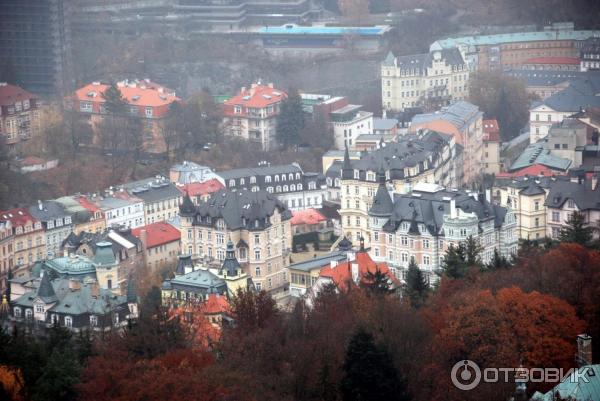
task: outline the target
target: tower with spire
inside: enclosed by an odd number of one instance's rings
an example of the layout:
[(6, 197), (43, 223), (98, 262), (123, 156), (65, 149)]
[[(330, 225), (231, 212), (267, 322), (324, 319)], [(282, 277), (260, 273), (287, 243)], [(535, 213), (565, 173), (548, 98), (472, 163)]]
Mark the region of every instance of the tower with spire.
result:
[(238, 289), (246, 289), (248, 286), (248, 275), (244, 272), (235, 255), (235, 249), (233, 243), (230, 238), (227, 244), (226, 256), (218, 272), (218, 276), (226, 281), (228, 295), (234, 295)]
[(107, 241), (97, 242), (95, 253), (92, 262), (94, 264), (96, 271), (96, 276), (99, 286), (104, 289), (109, 289), (115, 293), (115, 294), (122, 295), (125, 288), (121, 288), (122, 283), (119, 279), (119, 277), (124, 277), (124, 274), (119, 274), (119, 269), (118, 262), (114, 254), (112, 247), (112, 243)]
[(384, 169), (381, 167), (378, 173), (378, 188), (371, 207), (369, 210), (369, 214), (371, 221), (371, 227), (375, 230), (381, 230), (386, 221), (391, 217), (394, 208), (394, 204), (386, 185), (386, 177)]
[(348, 147), (346, 144), (343, 163), (342, 168), (342, 180), (346, 180), (355, 178), (354, 177), (354, 172), (350, 159)]

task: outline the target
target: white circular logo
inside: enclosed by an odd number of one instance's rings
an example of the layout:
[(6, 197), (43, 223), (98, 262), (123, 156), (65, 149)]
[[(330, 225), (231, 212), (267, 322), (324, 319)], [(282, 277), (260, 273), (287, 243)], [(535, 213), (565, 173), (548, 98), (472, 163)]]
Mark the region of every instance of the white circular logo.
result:
[(466, 391), (471, 390), (478, 386), (482, 377), (480, 368), (476, 363), (470, 360), (463, 360), (456, 363), (451, 370), (451, 376), (452, 382), (458, 389)]

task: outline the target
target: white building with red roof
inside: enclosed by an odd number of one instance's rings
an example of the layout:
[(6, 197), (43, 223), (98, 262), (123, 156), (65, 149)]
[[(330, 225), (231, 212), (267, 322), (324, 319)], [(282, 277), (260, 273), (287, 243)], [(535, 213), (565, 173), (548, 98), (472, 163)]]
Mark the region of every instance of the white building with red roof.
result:
[[(35, 262), (43, 259), (46, 255), (46, 241), (44, 232), (41, 221), (37, 219), (31, 214), (27, 208), (15, 208), (5, 211), (0, 211), (0, 224), (9, 222), (12, 229), (12, 235), (14, 236), (13, 255), (13, 265), (18, 268), (29, 266)], [(19, 272), (15, 274), (18, 276)]]
[(241, 138), (260, 145), (263, 150), (275, 149), (277, 144), (276, 135), (276, 118), (280, 111), (281, 102), (287, 98), (287, 93), (274, 87), (272, 83), (265, 85), (254, 83), (248, 88), (243, 87), (237, 95), (224, 102), (222, 106), (224, 133), (231, 136)]
[(6, 138), (6, 143), (11, 149), (20, 142), (27, 140), (40, 131), (40, 116), (37, 96), (17, 86), (0, 81), (0, 133), (4, 134)]
[[(169, 109), (172, 103), (181, 101), (172, 90), (148, 80), (125, 80), (116, 83), (127, 105), (128, 111), (132, 116), (138, 116), (143, 122), (145, 134), (144, 139), (144, 150), (153, 153), (163, 153), (166, 149), (163, 135), (164, 121), (168, 114)], [(103, 95), (111, 85), (99, 82), (93, 82), (76, 90), (67, 102), (69, 107), (87, 117), (94, 132), (92, 144), (99, 145), (98, 125), (103, 119), (106, 112)]]
[(181, 235), (179, 229), (166, 222), (159, 222), (132, 229), (132, 233), (135, 237), (139, 238), (143, 245), (143, 249), (145, 253), (144, 258), (145, 265), (155, 271), (163, 267), (177, 262), (177, 258), (180, 252), (180, 241)]
[(482, 162), (483, 172), (487, 174), (496, 174), (501, 171), (500, 158), (500, 147), (501, 143), (499, 126), (497, 120), (494, 119), (482, 120), (483, 132), (483, 137)]
[(215, 178), (204, 182), (194, 182), (183, 185), (178, 185), (178, 189), (182, 192), (183, 195), (188, 194), (195, 206), (199, 205), (201, 201), (207, 201), (210, 197), (211, 194), (225, 188), (225, 187), (221, 181)]

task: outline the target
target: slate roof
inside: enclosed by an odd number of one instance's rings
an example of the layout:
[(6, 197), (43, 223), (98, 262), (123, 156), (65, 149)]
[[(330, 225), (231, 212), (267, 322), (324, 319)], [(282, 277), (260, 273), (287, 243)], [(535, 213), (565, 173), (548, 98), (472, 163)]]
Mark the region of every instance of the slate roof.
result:
[(600, 186), (593, 190), (589, 182), (580, 183), (563, 180), (555, 182), (550, 189), (545, 204), (546, 206), (554, 208), (562, 208), (566, 201), (572, 199), (579, 210), (600, 210)]
[[(506, 187), (515, 188), (521, 194), (529, 196), (545, 194), (545, 190), (549, 190), (554, 185), (557, 180), (557, 178), (545, 176), (546, 177), (526, 176), (521, 176), (523, 177), (496, 178), (494, 186), (499, 187)], [(567, 178), (560, 178), (564, 180)]]
[(43, 269), (47, 272), (51, 270), (60, 276), (90, 276), (95, 277), (96, 267), (90, 259), (84, 256), (77, 255), (70, 257), (61, 257), (43, 261)]
[(395, 232), (403, 221), (413, 224), (424, 224), (431, 236), (440, 234), (443, 224), (443, 215), (450, 215), (450, 200), (455, 199), (456, 207), (467, 213), (474, 213), (481, 222), (493, 220), (495, 227), (500, 227), (503, 223), (507, 212), (506, 208), (491, 204), (484, 199), (476, 199), (471, 195), (463, 191), (454, 191), (441, 190), (434, 192), (414, 191), (408, 194), (394, 194), (394, 208), (390, 218), (383, 227), (384, 231)]
[(244, 228), (251, 230), (256, 229), (263, 229), (270, 225), (269, 218), (273, 215), (276, 210), (280, 212), (283, 220), (289, 220), (292, 216), (286, 205), (282, 202), (274, 195), (262, 190), (254, 192), (245, 189), (241, 190), (221, 190), (212, 194), (208, 200), (200, 202), (195, 211), (193, 225), (207, 225), (212, 226), (218, 219), (223, 218), (228, 229), (233, 230)]
[(433, 121), (444, 120), (449, 122), (455, 126), (460, 131), (469, 126), (473, 120), (483, 114), (476, 105), (460, 100), (462, 101), (457, 101), (448, 106), (444, 107), (440, 110), (432, 113), (418, 114), (412, 118), (412, 125), (416, 125), (428, 123)]
[(193, 270), (194, 265), (190, 254), (185, 254), (183, 255), (179, 255), (177, 265), (175, 270), (175, 274), (178, 275), (184, 275), (185, 273), (186, 268), (190, 268)]
[(159, 202), (165, 200), (175, 199), (180, 197), (181, 193), (174, 184), (170, 183), (165, 177), (157, 177), (155, 178), (150, 178), (129, 183), (123, 184), (121, 187), (123, 188), (131, 195), (141, 199), (146, 203), (150, 203)]
[(566, 158), (563, 158), (553, 155), (550, 150), (546, 149), (545, 148), (543, 143), (534, 143), (536, 144), (531, 144), (519, 155), (508, 169), (509, 173), (515, 171), (537, 164), (543, 165), (552, 169), (561, 171), (565, 171), (571, 167), (572, 161)]
[[(346, 178), (353, 178), (353, 170), (360, 170), (360, 180), (366, 180), (366, 174), (368, 171), (373, 172), (378, 172), (381, 168), (389, 174), (390, 179), (403, 179), (405, 176), (404, 168), (410, 168), (417, 167), (420, 173), (427, 170), (425, 161), (430, 160), (432, 165), (442, 154), (442, 150), (450, 141), (452, 137), (449, 135), (439, 133), (432, 131), (426, 130), (419, 134), (409, 134), (398, 137), (397, 142), (392, 142), (386, 143), (384, 147), (373, 150), (363, 154), (359, 160), (343, 160), (348, 166), (341, 169), (350, 171)], [(332, 169), (337, 169), (338, 165), (333, 165), (328, 169), (327, 176), (333, 176)]]
[(56, 302), (58, 299), (51, 283), (50, 274), (45, 272), (42, 277), (41, 281), (38, 288), (37, 287), (36, 296), (43, 300), (45, 303), (49, 303)]
[(384, 118), (374, 117), (373, 120), (373, 129), (376, 130), (390, 130), (397, 126), (398, 122), (398, 120), (393, 118)]
[(233, 242), (230, 239), (227, 244), (226, 256), (224, 260), (220, 270), (220, 275), (222, 272), (226, 272), (228, 276), (236, 277), (241, 270), (241, 267), (235, 255), (235, 251)]
[(583, 109), (590, 107), (595, 107), (600, 106), (600, 76), (589, 78), (572, 80), (568, 87), (554, 94), (547, 98), (542, 102), (535, 102), (530, 109), (534, 109), (543, 104), (556, 111), (565, 112), (571, 112), (575, 113)]
[(331, 261), (341, 262), (347, 259), (347, 250), (338, 250), (333, 252), (300, 262), (292, 264), (287, 267), (291, 270), (297, 270), (307, 272), (318, 268), (319, 269), (330, 265)]
[(29, 210), (30, 214), (38, 220), (44, 222), (63, 218), (70, 215), (65, 209), (65, 208), (61, 203), (51, 200), (42, 202), (42, 210), (40, 210), (39, 205), (30, 206), (28, 210)]
[(131, 249), (125, 246), (125, 241), (131, 243), (136, 248), (141, 247), (141, 243), (139, 239), (133, 235), (131, 229), (121, 229), (117, 230), (106, 230), (100, 233), (82, 232), (76, 235), (73, 231), (66, 237), (61, 246), (62, 249), (69, 248), (76, 249), (85, 244), (89, 244), (94, 252), (96, 249), (99, 242), (107, 241), (111, 243), (113, 252), (114, 255), (118, 255), (122, 250)]
[(394, 208), (394, 204), (386, 186), (385, 179), (385, 173), (381, 169), (378, 175), (379, 181), (379, 185), (375, 197), (374, 197), (372, 206), (369, 212), (370, 215), (379, 217), (388, 216), (392, 214)]
[(170, 283), (171, 288), (176, 289), (180, 288), (183, 289), (188, 289), (193, 288), (202, 292), (224, 294), (227, 290), (226, 282), (208, 270), (204, 269), (198, 269), (183, 275), (177, 275), (172, 280), (165, 280)]
[(271, 175), (285, 173), (295, 173), (297, 172), (302, 173), (302, 169), (297, 164), (289, 164), (285, 165), (264, 166), (247, 168), (241, 168), (218, 172), (216, 173), (225, 180), (244, 178), (254, 176), (258, 177), (261, 176)]
[[(434, 59), (434, 52), (419, 54), (407, 55), (395, 57), (395, 64), (393, 54), (390, 52), (384, 60), (382, 64), (385, 66), (396, 66), (402, 70), (415, 69), (419, 72), (431, 67)], [(445, 60), (447, 65), (454, 66), (464, 65), (465, 63), (460, 51), (456, 48), (450, 48), (446, 49), (440, 50), (442, 60)]]
[(561, 399), (577, 401), (600, 400), (600, 364), (594, 365), (587, 365), (578, 369), (579, 376), (575, 378), (575, 372), (564, 378), (561, 382), (548, 392), (544, 394), (537, 392), (533, 394), (531, 401), (555, 401), (557, 392)]
[(69, 196), (65, 196), (54, 200), (64, 206), (66, 213), (72, 216), (72, 222), (76, 224), (81, 223), (89, 222), (93, 216), (93, 213), (78, 202), (78, 200), (73, 197)]

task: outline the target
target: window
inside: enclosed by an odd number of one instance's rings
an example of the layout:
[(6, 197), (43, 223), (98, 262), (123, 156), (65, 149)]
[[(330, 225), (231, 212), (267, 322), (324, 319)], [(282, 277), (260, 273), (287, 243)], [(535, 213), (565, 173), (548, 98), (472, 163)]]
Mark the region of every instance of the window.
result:
[(256, 290), (260, 292), (262, 289), (262, 284), (260, 283), (255, 283)]
[(225, 235), (221, 233), (218, 233), (216, 234), (217, 244), (221, 245), (225, 243), (224, 242)]
[(261, 275), (261, 269), (259, 266), (255, 268), (255, 275), (256, 277), (260, 277)]
[(553, 211), (552, 214), (552, 221), (555, 222), (560, 222), (560, 213), (556, 211)]
[(38, 303), (35, 307), (36, 313), (44, 313), (44, 306), (39, 304)]
[(379, 233), (378, 231), (374, 231), (374, 241), (379, 241)]
[(14, 315), (16, 318), (20, 318), (22, 314), (21, 308), (19, 307), (15, 307), (13, 311)]
[(260, 260), (261, 258), (261, 254), (260, 249), (256, 249), (254, 252), (255, 256), (255, 260)]
[(423, 248), (425, 249), (429, 249), (430, 245), (430, 243), (428, 239), (424, 239), (423, 242)]
[(146, 117), (152, 117), (153, 115), (153, 108), (151, 107), (146, 107), (145, 109), (145, 113)]
[(254, 243), (255, 245), (259, 245), (260, 243), (260, 234), (254, 234)]
[(404, 236), (402, 237), (401, 238), (401, 243), (403, 246), (407, 246), (408, 244), (408, 238)]
[(240, 248), (239, 249), (239, 257), (241, 260), (245, 260), (247, 256), (247, 253), (246, 248), (242, 248), (244, 247)]
[(242, 110), (241, 106), (234, 106), (234, 113), (237, 114), (241, 114)]
[(91, 315), (90, 318), (90, 326), (92, 327), (96, 327), (98, 324), (98, 320), (97, 316), (93, 315)]
[(72, 321), (72, 317), (70, 316), (65, 316), (64, 320), (65, 322), (65, 326), (69, 328), (71, 328), (73, 323)]
[(575, 204), (573, 200), (571, 199), (569, 199), (568, 202), (568, 208), (575, 208)]
[(426, 255), (424, 255), (423, 258), (423, 264), (427, 266), (431, 265), (430, 264), (430, 256)]
[(91, 102), (87, 102), (84, 101), (80, 102), (80, 111), (83, 112), (91, 112), (93, 111)]
[(535, 220), (535, 227), (539, 227), (539, 218), (536, 217)]
[(534, 204), (534, 209), (535, 211), (539, 211), (540, 203), (540, 201), (535, 201)]

